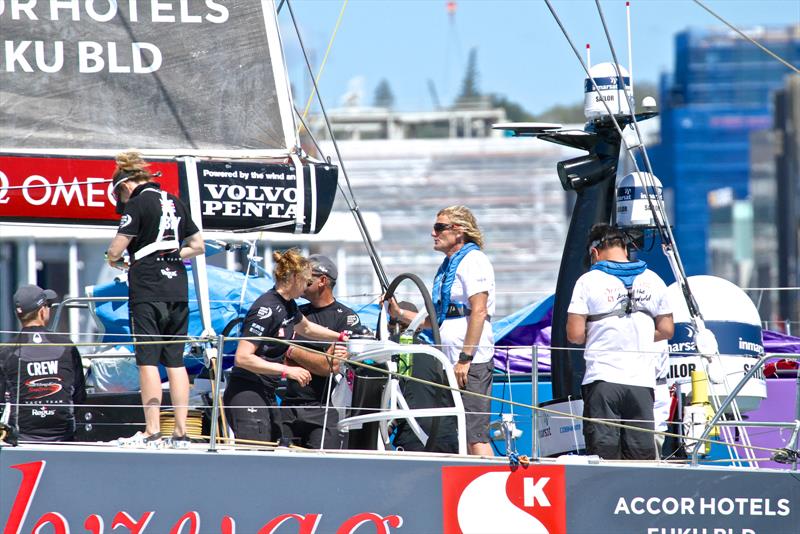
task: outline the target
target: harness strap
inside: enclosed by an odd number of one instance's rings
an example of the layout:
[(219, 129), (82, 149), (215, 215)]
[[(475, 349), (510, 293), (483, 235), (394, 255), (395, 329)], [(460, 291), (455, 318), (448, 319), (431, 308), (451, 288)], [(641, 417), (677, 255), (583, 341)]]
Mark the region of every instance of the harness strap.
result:
[[(166, 191), (152, 191), (160, 193), (161, 199), (160, 199), (162, 214), (159, 223), (159, 232), (155, 241), (139, 249), (134, 255), (134, 261), (139, 260), (155, 252), (162, 251), (180, 250), (180, 243), (177, 238), (178, 232), (179, 218), (176, 216), (174, 204), (168, 199)], [(164, 239), (165, 232), (172, 229), (172, 237)]]
[(629, 316), (633, 313), (644, 313), (652, 318), (655, 318), (647, 309), (637, 306), (633, 298), (633, 288), (630, 287), (626, 296), (620, 303), (611, 310), (607, 312), (587, 315), (586, 322), (595, 322), (610, 317), (620, 317)]
[[(471, 309), (464, 304), (454, 303), (450, 303), (447, 308), (445, 315), (445, 319), (449, 319), (463, 317), (467, 317), (471, 315)], [(491, 322), (491, 316), (487, 315), (486, 321)]]

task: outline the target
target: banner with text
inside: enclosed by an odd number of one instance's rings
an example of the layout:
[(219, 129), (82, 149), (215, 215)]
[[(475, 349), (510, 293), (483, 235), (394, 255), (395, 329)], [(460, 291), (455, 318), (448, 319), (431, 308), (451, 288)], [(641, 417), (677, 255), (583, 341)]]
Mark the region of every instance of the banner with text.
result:
[(197, 165), (203, 225), (206, 230), (241, 230), (254, 229), (293, 233), (319, 233), (330, 213), (336, 191), (338, 168), (332, 165), (319, 165), (304, 163), (299, 169), (293, 164), (284, 164), (249, 162), (200, 161)]
[[(115, 162), (113, 158), (57, 157), (0, 154), (0, 222), (51, 223), (65, 223), (73, 225), (100, 225), (117, 226), (120, 216), (115, 212), (116, 202), (112, 194), (111, 176), (115, 169)], [(150, 171), (163, 173), (158, 179), (163, 189), (174, 194), (178, 194), (182, 166), (173, 161), (154, 161), (150, 162)]]

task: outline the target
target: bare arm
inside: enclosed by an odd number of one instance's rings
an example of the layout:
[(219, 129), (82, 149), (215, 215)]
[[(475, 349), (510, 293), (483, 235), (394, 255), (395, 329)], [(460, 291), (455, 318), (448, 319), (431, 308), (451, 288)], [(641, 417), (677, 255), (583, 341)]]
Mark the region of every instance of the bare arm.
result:
[[(419, 313), (408, 310), (401, 309), (394, 298), (389, 300), (389, 316), (395, 318), (402, 326), (408, 326), (415, 319), (418, 314)], [(420, 326), (423, 328), (431, 328), (431, 319), (428, 315)]]
[[(293, 361), (309, 371), (314, 375), (326, 377), (339, 371), (340, 364), (340, 360), (328, 357), (294, 345), (288, 357)], [(335, 347), (331, 346), (326, 352), (332, 355)]]
[[(467, 318), (467, 325), (462, 352), (473, 356), (478, 347), (484, 326), (484, 322), (488, 315), (487, 307), (488, 297), (488, 292), (481, 292), (469, 297), (470, 314)], [(468, 373), (470, 366), (470, 362), (462, 362), (460, 361), (455, 363), (453, 371), (460, 387), (465, 387), (468, 380)]]
[(299, 382), (303, 387), (310, 381), (311, 377), (310, 373), (301, 367), (288, 366), (280, 363), (266, 361), (256, 355), (255, 352), (257, 348), (253, 343), (245, 340), (240, 340), (235, 354), (235, 364), (236, 366), (254, 373), (273, 376), (284, 375)]
[(668, 340), (674, 335), (674, 323), (672, 314), (657, 315), (655, 319), (655, 330), (654, 341)]
[(123, 252), (125, 251), (133, 237), (131, 236), (120, 234), (116, 234), (109, 246), (106, 253), (108, 263), (113, 267), (118, 267), (119, 262), (122, 258)]
[(464, 340), (463, 351), (468, 354), (474, 354), (479, 344), (485, 321), (488, 316), (487, 306), (488, 298), (488, 292), (481, 292), (469, 297), (470, 314), (467, 319), (467, 329)]
[(202, 232), (197, 232), (185, 239), (182, 247), (179, 252), (181, 259), (189, 259), (200, 255), (205, 252), (205, 246), (202, 234)]
[(574, 344), (584, 344), (586, 340), (586, 316), (580, 314), (568, 313), (567, 320), (567, 340)]
[(296, 324), (295, 329), (300, 336), (307, 338), (320, 341), (328, 341), (332, 342), (339, 341), (339, 333), (312, 322), (304, 317), (300, 322)]

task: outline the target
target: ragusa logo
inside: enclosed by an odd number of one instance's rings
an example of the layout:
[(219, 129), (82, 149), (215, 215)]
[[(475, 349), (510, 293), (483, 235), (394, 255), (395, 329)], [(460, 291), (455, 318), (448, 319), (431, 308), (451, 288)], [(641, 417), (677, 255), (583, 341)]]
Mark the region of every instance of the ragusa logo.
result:
[(532, 466), (512, 469), (505, 466), (467, 466), (461, 467), (443, 467), (443, 533), (448, 534), (475, 534), (489, 532), (500, 532), (510, 534), (561, 534), (566, 532), (565, 479), (563, 466)]

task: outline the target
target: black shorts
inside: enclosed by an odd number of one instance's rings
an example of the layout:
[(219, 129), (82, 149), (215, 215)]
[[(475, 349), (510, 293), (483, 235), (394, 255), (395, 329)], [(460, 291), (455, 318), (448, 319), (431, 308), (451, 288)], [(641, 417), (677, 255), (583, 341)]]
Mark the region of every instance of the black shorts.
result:
[(142, 366), (155, 366), (161, 363), (166, 367), (175, 368), (184, 367), (184, 347), (185, 337), (188, 331), (188, 302), (139, 302), (129, 304), (129, 314), (132, 333), (136, 342), (164, 341), (169, 343), (139, 344), (135, 345), (135, 353), (137, 365)]
[(280, 416), (274, 392), (268, 389), (261, 383), (237, 377), (231, 377), (226, 387), (223, 397), (224, 410), (229, 425), (233, 431), (235, 438), (265, 442), (277, 441), (280, 436)]
[(338, 431), (337, 426), (339, 419), (338, 411), (334, 407), (327, 408), (327, 421), (325, 416), (326, 408), (319, 406), (287, 406), (283, 404), (281, 411), (281, 428), (283, 437), (290, 440), (293, 444), (312, 449), (319, 449), (324, 438), (323, 449), (341, 449), (343, 445), (343, 435)]
[[(491, 404), (491, 399), (469, 395), (461, 395), (466, 415), (466, 435), (468, 444), (483, 443), (490, 443), (489, 431)], [(478, 393), (487, 396), (491, 394), (493, 375), (493, 361), (482, 363), (472, 363), (468, 371), (466, 391)]]

